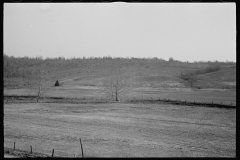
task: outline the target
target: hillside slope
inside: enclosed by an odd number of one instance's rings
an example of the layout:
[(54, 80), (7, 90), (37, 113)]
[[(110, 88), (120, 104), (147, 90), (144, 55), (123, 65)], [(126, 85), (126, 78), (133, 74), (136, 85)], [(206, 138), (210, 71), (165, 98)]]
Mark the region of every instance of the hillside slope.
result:
[[(32, 60), (28, 58), (15, 58), (4, 55), (4, 87), (24, 87), (35, 86), (39, 69), (44, 69), (45, 73), (45, 79), (50, 82), (48, 83), (53, 85), (58, 79), (62, 85), (73, 86), (102, 86), (107, 79), (111, 76), (111, 72), (120, 71), (120, 74), (126, 76), (125, 81), (129, 83), (129, 85), (137, 87), (189, 87), (185, 81), (180, 78), (181, 73), (192, 72), (203, 69), (214, 63), (212, 62), (190, 63), (175, 61), (166, 61), (159, 59), (140, 59), (134, 58), (130, 59), (124, 58), (103, 58), (81, 59), (72, 59), (68, 60), (60, 59), (45, 59), (47, 60), (37, 59)], [(217, 63), (221, 68), (219, 71), (198, 75), (198, 80), (193, 87), (204, 88), (234, 88), (236, 81), (236, 63)]]
[(214, 72), (208, 73), (201, 75), (198, 76), (199, 80), (205, 88), (212, 88), (216, 87), (228, 89), (231, 88), (236, 88), (236, 68), (235, 66), (232, 66), (228, 67), (222, 67), (221, 70)]

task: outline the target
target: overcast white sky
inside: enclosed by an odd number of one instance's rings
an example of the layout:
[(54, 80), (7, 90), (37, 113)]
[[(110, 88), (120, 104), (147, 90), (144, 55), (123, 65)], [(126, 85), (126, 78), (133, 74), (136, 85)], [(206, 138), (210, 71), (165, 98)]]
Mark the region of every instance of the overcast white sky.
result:
[(168, 60), (170, 56), (177, 60), (186, 61), (212, 61), (216, 60), (221, 61), (232, 61), (236, 62), (236, 7), (235, 3), (130, 3), (121, 3), (116, 3), (47, 3), (4, 3), (4, 53), (10, 56), (22, 57), (27, 56), (31, 57), (42, 56), (43, 58), (50, 57), (57, 57), (62, 56), (67, 58), (78, 57), (102, 56), (123, 57), (156, 57)]

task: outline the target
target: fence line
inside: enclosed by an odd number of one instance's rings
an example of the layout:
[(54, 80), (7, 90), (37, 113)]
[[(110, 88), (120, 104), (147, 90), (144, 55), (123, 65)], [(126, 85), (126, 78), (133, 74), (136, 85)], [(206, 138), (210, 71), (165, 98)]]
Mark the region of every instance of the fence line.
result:
[[(46, 156), (46, 154), (42, 153), (40, 153), (42, 156), (36, 155), (36, 157), (46, 157), (44, 156), (48, 157), (52, 157), (53, 159), (55, 150), (53, 149), (52, 148), (52, 152), (51, 156)], [(14, 143), (13, 150), (22, 151), (23, 151), (22, 156), (24, 156), (29, 155), (24, 152), (25, 150), (20, 149), (16, 149), (15, 145), (16, 147), (16, 143), (14, 140)], [(80, 145), (82, 156), (83, 159), (84, 157), (83, 147), (82, 142), (80, 137)], [(33, 154), (32, 144), (31, 146), (30, 144), (30, 154)], [(74, 159), (76, 157), (75, 153), (74, 155), (73, 153)], [(40, 154), (36, 152), (35, 152), (36, 154)], [(10, 153), (8, 152), (7, 152), (8, 154)], [(18, 155), (19, 157), (19, 152)], [(30, 157), (32, 157), (31, 155)]]
[(82, 154), (82, 158), (84, 158), (83, 147), (82, 146), (81, 137), (80, 139), (80, 143)]
[(52, 158), (54, 155), (54, 148), (52, 151)]
[[(226, 103), (222, 101), (218, 102), (211, 101), (210, 103), (208, 102), (196, 102), (194, 99), (193, 102), (185, 100), (184, 101), (178, 100), (172, 100), (168, 98), (167, 99), (163, 98), (161, 100), (160, 96), (159, 98), (153, 97), (144, 98), (143, 96), (139, 96), (138, 98), (134, 96), (135, 97), (129, 98), (122, 98), (121, 102), (131, 102), (135, 103), (140, 102), (144, 103), (147, 102), (151, 103), (168, 102), (173, 104), (184, 105), (200, 105), (212, 107), (213, 107), (233, 108), (237, 106), (231, 101), (230, 100), (230, 104)], [(51, 101), (45, 101), (44, 103), (57, 103), (59, 102), (72, 103), (70, 102), (79, 103), (83, 102), (86, 103), (90, 102), (89, 103), (93, 102), (100, 103), (107, 103), (116, 102), (113, 100), (104, 98), (104, 97), (85, 96), (77, 98), (70, 98), (72, 99), (65, 97), (45, 97), (46, 100), (48, 99)], [(8, 103), (10, 103), (9, 98), (17, 97), (21, 97), (26, 98), (29, 96), (13, 96), (6, 95), (8, 96), (3, 96), (8, 98), (5, 102)], [(34, 97), (32, 96), (28, 97), (30, 98)], [(32, 102), (35, 103), (35, 102), (36, 101)]]

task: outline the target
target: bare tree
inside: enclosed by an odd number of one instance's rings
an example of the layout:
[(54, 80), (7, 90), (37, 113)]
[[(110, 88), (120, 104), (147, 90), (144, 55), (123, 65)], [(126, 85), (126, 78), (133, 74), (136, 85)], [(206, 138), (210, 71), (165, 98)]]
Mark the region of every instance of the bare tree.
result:
[(108, 98), (109, 97), (115, 101), (119, 101), (121, 96), (130, 88), (127, 88), (128, 80), (129, 80), (127, 76), (124, 73), (119, 66), (115, 67), (112, 65), (110, 72), (110, 74), (106, 79), (103, 85), (103, 88)]
[(123, 78), (121, 74), (120, 69), (118, 69), (118, 70), (114, 72), (114, 73), (111, 77), (111, 81), (112, 95), (115, 100), (115, 101), (119, 101), (119, 99), (120, 93), (121, 95), (124, 87), (124, 85), (123, 81), (124, 82), (122, 78)]
[(38, 74), (37, 79), (37, 101), (38, 103), (41, 96), (42, 98), (42, 95), (50, 89), (50, 85), (47, 80), (48, 80), (47, 72), (43, 69), (39, 69), (38, 71), (37, 69), (37, 76)]

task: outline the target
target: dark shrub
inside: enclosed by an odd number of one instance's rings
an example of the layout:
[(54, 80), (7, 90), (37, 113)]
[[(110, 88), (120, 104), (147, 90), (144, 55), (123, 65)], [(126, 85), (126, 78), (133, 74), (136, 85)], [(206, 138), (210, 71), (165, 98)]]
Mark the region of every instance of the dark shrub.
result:
[(60, 84), (58, 80), (56, 81), (54, 86), (60, 86)]

